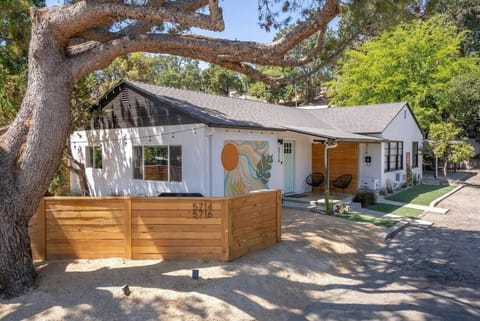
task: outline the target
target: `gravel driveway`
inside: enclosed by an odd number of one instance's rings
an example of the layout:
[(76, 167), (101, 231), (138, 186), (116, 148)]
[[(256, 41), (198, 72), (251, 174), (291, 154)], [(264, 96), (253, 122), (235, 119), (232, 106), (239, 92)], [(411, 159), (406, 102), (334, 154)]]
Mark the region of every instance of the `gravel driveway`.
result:
[(437, 206), (451, 209), (446, 215), (429, 213), (422, 218), (434, 222), (434, 228), (426, 229), (409, 227), (400, 233), (385, 247), (368, 254), (355, 273), (350, 274), (348, 284), (343, 286), (333, 285), (320, 294), (317, 302), (313, 302), (305, 308), (305, 317), (309, 320), (456, 320), (480, 320), (480, 201), (480, 174), (469, 179), (470, 186), (465, 187), (442, 202)]

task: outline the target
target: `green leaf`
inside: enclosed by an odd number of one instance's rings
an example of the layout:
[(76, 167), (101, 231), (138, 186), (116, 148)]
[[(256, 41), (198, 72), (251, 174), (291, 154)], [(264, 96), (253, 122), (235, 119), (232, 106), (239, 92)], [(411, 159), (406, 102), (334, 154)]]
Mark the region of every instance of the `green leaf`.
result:
[(271, 173), (270, 172), (272, 168), (273, 159), (273, 155), (262, 155), (262, 157), (261, 158), (257, 164), (256, 173), (258, 180), (259, 180), (265, 185), (267, 185), (271, 177)]

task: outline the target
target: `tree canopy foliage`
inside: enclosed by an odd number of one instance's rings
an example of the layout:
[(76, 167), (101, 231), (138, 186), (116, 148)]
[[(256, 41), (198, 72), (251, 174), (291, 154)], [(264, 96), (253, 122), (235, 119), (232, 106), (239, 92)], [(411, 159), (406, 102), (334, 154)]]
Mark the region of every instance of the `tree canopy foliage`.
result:
[(449, 107), (443, 97), (452, 84), (451, 80), (466, 73), (480, 73), (478, 58), (471, 56), (467, 57), (461, 56), (460, 47), (464, 33), (457, 30), (456, 26), (449, 22), (442, 16), (437, 16), (425, 21), (417, 21), (399, 26), (392, 30), (388, 31), (356, 48), (346, 51), (344, 56), (334, 74), (335, 80), (331, 82), (330, 94), (333, 103), (339, 106), (404, 101), (408, 101), (424, 130), (428, 132), (429, 124), (449, 119)]
[(27, 61), (28, 46), (30, 39), (30, 21), (29, 8), (34, 5), (37, 6), (45, 6), (45, 0), (5, 0), (0, 2), (0, 128), (10, 123), (16, 114), (26, 88), (28, 66)]

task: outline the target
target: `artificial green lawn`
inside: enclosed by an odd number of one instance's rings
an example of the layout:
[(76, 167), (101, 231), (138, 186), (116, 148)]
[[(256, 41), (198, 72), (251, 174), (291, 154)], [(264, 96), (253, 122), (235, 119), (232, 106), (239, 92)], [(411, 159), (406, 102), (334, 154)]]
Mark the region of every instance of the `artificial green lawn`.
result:
[(449, 192), (456, 188), (456, 186), (447, 186), (429, 185), (425, 185), (421, 184), (394, 195), (386, 197), (387, 200), (396, 201), (405, 203), (409, 203), (428, 206), (432, 201)]
[(414, 218), (421, 214), (423, 211), (421, 210), (393, 205), (381, 203), (376, 203), (378, 204), (373, 204), (367, 207), (368, 209), (380, 212), (402, 216), (407, 217)]
[(369, 215), (354, 213), (343, 213), (345, 214), (340, 214), (339, 217), (350, 220), (358, 222), (368, 223), (374, 225), (388, 228), (396, 224), (396, 222), (392, 220), (387, 219), (379, 218)]

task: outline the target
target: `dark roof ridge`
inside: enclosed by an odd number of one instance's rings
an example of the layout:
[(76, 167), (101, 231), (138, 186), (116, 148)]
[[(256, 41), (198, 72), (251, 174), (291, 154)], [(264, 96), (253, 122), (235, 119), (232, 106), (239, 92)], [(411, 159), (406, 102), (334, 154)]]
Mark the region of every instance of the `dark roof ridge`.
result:
[(138, 83), (149, 86), (154, 86), (164, 88), (169, 90), (180, 91), (188, 92), (196, 94), (202, 94), (207, 96), (218, 97), (234, 100), (239, 100), (243, 101), (250, 102), (272, 106), (290, 108), (294, 109), (295, 107), (278, 104), (271, 103), (258, 100), (246, 99), (220, 95), (216, 94), (208, 93), (202, 91), (198, 91), (189, 89), (183, 89), (177, 88), (158, 85), (139, 81), (135, 81), (124, 79), (122, 79), (124, 82), (133, 84)]

